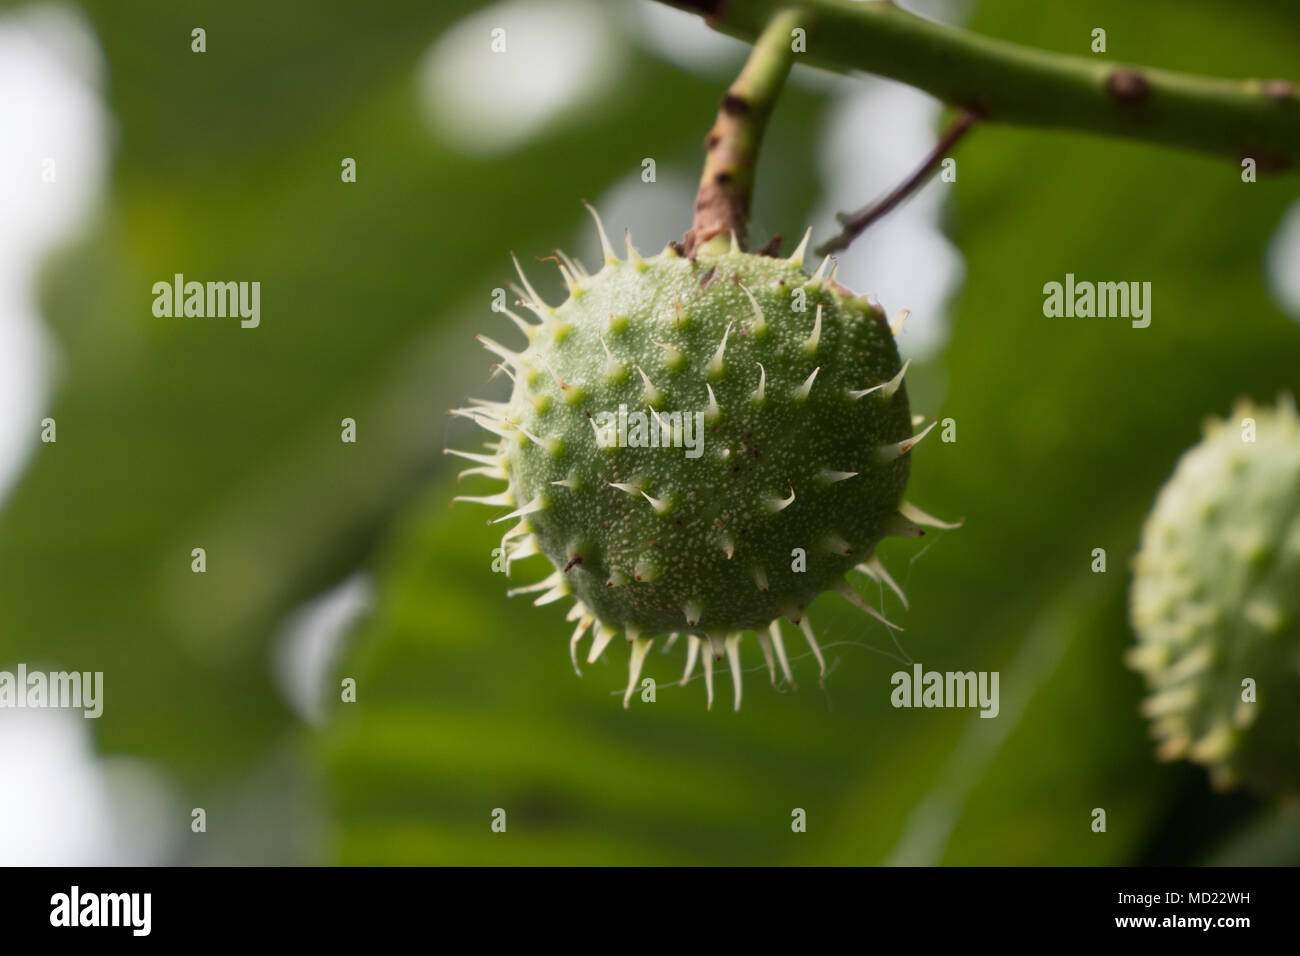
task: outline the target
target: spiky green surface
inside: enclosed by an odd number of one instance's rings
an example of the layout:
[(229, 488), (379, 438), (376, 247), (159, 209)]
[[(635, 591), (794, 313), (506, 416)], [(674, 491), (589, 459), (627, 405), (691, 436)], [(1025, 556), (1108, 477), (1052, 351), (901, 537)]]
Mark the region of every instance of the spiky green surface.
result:
[[(456, 452), (481, 464), (468, 472), (506, 479), (507, 491), (473, 501), (513, 510), (496, 521), (518, 521), (505, 535), (511, 561), (543, 553), (555, 571), (541, 583), (512, 592), (542, 592), (538, 604), (574, 595), (572, 652), (588, 627), (595, 625), (591, 662), (620, 630), (633, 643), (629, 695), (652, 636), (689, 634), (688, 677), (705, 636), (713, 653), (703, 655), (710, 701), (713, 658), (729, 657), (738, 707), (740, 696), (738, 649), (741, 631), (757, 630), (774, 682), (776, 658), (792, 681), (777, 620), (784, 616), (801, 627), (824, 673), (825, 664), (803, 609), (830, 587), (878, 618), (844, 579), (853, 567), (898, 590), (871, 551), (885, 534), (920, 535), (919, 523), (942, 524), (902, 500), (915, 438), (897, 347), (881, 309), (825, 276), (826, 261), (811, 277), (802, 267), (804, 243), (790, 260), (747, 254), (724, 242), (705, 243), (690, 260), (669, 249), (645, 261), (630, 246), (626, 261), (616, 258), (601, 230), (605, 264), (595, 276), (561, 254), (559, 259), (570, 297), (556, 308), (543, 303), (525, 279), (520, 302), (541, 320), (534, 325), (506, 310), (528, 339), (519, 352), (483, 338), (515, 382), (510, 400), (457, 410), (497, 435), (486, 455)], [(657, 447), (633, 443), (601, 444), (597, 422), (624, 409), (660, 419), (704, 417), (700, 454), (687, 454), (688, 439)]]
[[(1208, 767), (1219, 787), (1241, 782), (1266, 792), (1300, 792), (1300, 425), (1293, 405), (1285, 399), (1276, 411), (1240, 402), (1229, 421), (1209, 423), (1204, 440), (1183, 455), (1145, 523), (1131, 598), (1131, 616), (1140, 641), (1128, 660), (1145, 675), (1153, 694), (1143, 703), (1163, 759), (1189, 758)], [(1256, 703), (1242, 701), (1244, 678), (1256, 681)], [(1242, 420), (1256, 420), (1256, 441), (1243, 441)]]
[[(570, 565), (568, 585), (604, 622), (649, 633), (763, 628), (775, 617), (803, 606), (870, 553), (901, 500), (909, 469), (906, 456), (882, 463), (872, 460), (877, 447), (912, 436), (907, 399), (902, 388), (890, 400), (854, 399), (847, 392), (884, 382), (900, 371), (898, 354), (883, 316), (866, 303), (841, 296), (787, 261), (740, 253), (686, 260), (669, 252), (644, 263), (607, 265), (556, 311), (556, 321), (540, 329), (521, 361), (529, 367), (516, 386), (509, 413), (544, 442), (514, 441), (508, 452), (511, 491), (521, 503), (544, 496), (551, 505), (530, 519), (542, 551), (559, 567)], [(701, 457), (687, 458), (684, 448), (598, 447), (588, 415), (626, 408), (705, 415)], [(792, 289), (806, 289), (807, 312), (791, 312)], [(791, 571), (793, 548), (806, 549), (807, 571)], [(860, 472), (855, 478), (833, 482), (818, 477), (822, 471)], [(751, 291), (766, 317), (761, 326), (740, 285)], [(818, 306), (822, 309), (819, 344), (808, 348)], [(763, 396), (757, 399), (761, 363), (766, 372)], [(800, 389), (815, 369), (818, 374), (805, 396)], [(700, 608), (692, 626), (686, 608)], [(728, 343), (711, 369), (725, 334)]]

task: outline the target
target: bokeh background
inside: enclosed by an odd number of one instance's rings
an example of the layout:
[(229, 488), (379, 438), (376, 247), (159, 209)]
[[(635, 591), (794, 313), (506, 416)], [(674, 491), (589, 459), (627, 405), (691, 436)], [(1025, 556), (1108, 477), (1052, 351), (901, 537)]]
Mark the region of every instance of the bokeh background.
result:
[[(796, 657), (799, 692), (773, 692), (755, 669), (741, 713), (705, 712), (700, 684), (678, 689), (681, 653), (650, 657), (658, 703), (620, 709), (626, 651), (617, 645), (579, 681), (568, 663), (563, 605), (534, 610), (489, 569), (497, 539), (480, 508), (447, 505), (458, 486), (444, 444), (468, 448), (476, 430), (445, 412), (486, 385), (490, 361), (471, 336), (513, 334), (489, 306), (517, 251), (545, 296), (560, 297), (558, 275), (539, 259), (558, 245), (597, 265), (584, 197), (649, 253), (687, 228), (704, 135), (746, 48), (649, 1), (187, 2), (0, 4), (0, 666), (104, 671), (105, 715), (96, 722), (58, 711), (0, 711), (0, 863), (1098, 864), (1300, 863), (1300, 813), (1261, 797), (1214, 793), (1197, 767), (1157, 764), (1137, 709), (1143, 687), (1120, 659), (1131, 639), (1124, 603), (1140, 522), (1181, 451), (1240, 394), (1267, 401), (1300, 383), (1300, 177), (1243, 182), (1233, 164), (1125, 142), (1040, 130), (981, 127), (959, 150), (957, 183), (933, 183), (841, 258), (840, 280), (913, 314), (901, 339), (915, 409), (957, 421), (957, 442), (918, 448), (909, 499), (965, 527), (881, 548), (913, 607), (882, 594), (906, 657), (935, 670), (999, 670), (1002, 713), (891, 708), (889, 675), (902, 666), (887, 632), (832, 596), (813, 607), (834, 671), (820, 691), (810, 657)], [(831, 232), (834, 213), (884, 193), (927, 151), (943, 114), (925, 95), (875, 78), (834, 76), (798, 66), (775, 113), (759, 172), (752, 239)], [(1086, 54), (1094, 27), (1108, 30), (1108, 58), (1221, 75), (1296, 76), (1300, 15), (1288, 0), (917, 3), (905, 4), (930, 16), (1047, 49)], [(153, 317), (151, 285), (174, 275), (262, 282), (262, 326)], [(1151, 281), (1153, 323), (1043, 317), (1041, 287), (1070, 271), (1081, 279)], [(207, 549), (207, 574), (190, 573), (191, 548)], [(58, 443), (38, 441), (43, 417), (57, 419)], [(339, 441), (342, 418), (357, 420), (357, 444)], [(357, 702), (339, 701), (341, 678), (357, 680)], [(792, 808), (807, 810), (808, 833), (791, 833)], [(207, 810), (207, 833), (190, 832), (193, 807)], [(506, 28), (507, 52), (490, 52), (492, 28)], [(508, 833), (489, 830), (496, 807), (508, 810)], [(357, 183), (340, 182), (343, 158), (357, 160)], [(207, 53), (190, 52), (193, 28), (206, 29)], [(1090, 571), (1096, 547), (1108, 551), (1107, 573)], [(1104, 835), (1090, 829), (1095, 807), (1108, 811)], [(750, 637), (745, 664), (763, 667)]]

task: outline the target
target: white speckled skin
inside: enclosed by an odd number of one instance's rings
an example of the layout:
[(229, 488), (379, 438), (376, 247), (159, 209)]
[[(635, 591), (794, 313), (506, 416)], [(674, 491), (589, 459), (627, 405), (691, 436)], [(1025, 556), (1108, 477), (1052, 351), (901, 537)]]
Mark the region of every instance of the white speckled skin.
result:
[[(1139, 640), (1128, 656), (1129, 664), (1142, 672), (1153, 692), (1143, 706), (1164, 759), (1187, 757), (1208, 767), (1220, 788), (1242, 783), (1268, 793), (1300, 793), (1300, 424), (1293, 405), (1285, 398), (1276, 411), (1241, 402), (1227, 422), (1208, 422), (1204, 440), (1183, 454), (1145, 523), (1131, 595), (1131, 618)], [(1242, 680), (1255, 680), (1255, 702), (1244, 701)], [(1244, 441), (1242, 421), (1254, 419), (1255, 441)]]

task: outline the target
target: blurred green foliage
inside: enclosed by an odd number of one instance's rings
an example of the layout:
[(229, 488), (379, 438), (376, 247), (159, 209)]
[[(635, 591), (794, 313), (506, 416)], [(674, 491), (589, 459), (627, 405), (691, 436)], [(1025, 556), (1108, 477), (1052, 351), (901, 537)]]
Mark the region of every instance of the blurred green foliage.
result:
[[(1140, 520), (1179, 453), (1240, 393), (1270, 401), (1280, 388), (1300, 389), (1300, 329), (1267, 297), (1263, 248), (1299, 187), (1294, 175), (1243, 185), (1234, 166), (1123, 142), (987, 126), (962, 146), (949, 230), (968, 261), (947, 350), (912, 375), (914, 408), (957, 421), (958, 442), (918, 448), (909, 499), (967, 525), (921, 543), (890, 541), (881, 554), (913, 600), (910, 613), (885, 598), (907, 652), (931, 670), (1001, 670), (1002, 716), (891, 708), (889, 635), (832, 596), (812, 608), (835, 668), (821, 692), (810, 659), (795, 660), (798, 693), (774, 693), (752, 672), (742, 713), (704, 712), (701, 688), (676, 689), (681, 653), (649, 658), (660, 700), (623, 712), (624, 648), (573, 677), (562, 607), (533, 610), (488, 568), (497, 537), (480, 508), (447, 506), (456, 486), (442, 444), (468, 445), (473, 429), (449, 425), (442, 411), (482, 388), (490, 362), (471, 334), (506, 335), (489, 306), (491, 288), (509, 281), (508, 249), (528, 262), (586, 229), (580, 205), (638, 169), (642, 157), (694, 165), (722, 87), (626, 46), (614, 94), (504, 156), (464, 157), (432, 139), (418, 116), (413, 72), (425, 47), (471, 3), (86, 3), (104, 50), (118, 136), (109, 198), (86, 237), (49, 263), (41, 305), (65, 358), (54, 407), (60, 442), (41, 447), (0, 516), (0, 659), (46, 659), (106, 673), (112, 700), (96, 728), (101, 749), (156, 758), (194, 795), (229, 785), (286, 745), (326, 792), (327, 858), (349, 863), (972, 863), (1297, 862), (1296, 820), (1241, 794), (1213, 795), (1197, 769), (1157, 765), (1136, 710), (1141, 684), (1119, 661), (1130, 638), (1124, 598)], [(1006, 0), (977, 6), (971, 28), (1044, 48), (1084, 52), (1093, 26), (1108, 29), (1111, 58), (1224, 75), (1294, 75), (1300, 21), (1289, 4), (1184, 2), (1053, 4)], [(268, 642), (291, 609), (360, 566), (376, 573), (378, 597), (338, 670), (358, 680), (358, 703), (336, 705), (326, 728), (304, 732), (270, 680)], [(778, 106), (759, 176), (756, 221), (789, 235), (799, 232), (816, 199), (823, 97), (794, 86)], [(262, 328), (153, 319), (149, 286), (174, 273), (263, 281)], [(1043, 318), (1041, 288), (1065, 275), (1153, 282), (1153, 324)], [(193, 25), (208, 29), (208, 54), (187, 52)], [(358, 158), (358, 183), (339, 183), (340, 157)], [(207, 548), (208, 574), (190, 574), (190, 548)], [(341, 444), (338, 421), (356, 418), (360, 442)], [(1094, 547), (1107, 548), (1109, 572), (1088, 571)], [(508, 835), (488, 829), (495, 807), (508, 809)], [(1090, 831), (1092, 808), (1107, 809), (1108, 833)], [(808, 833), (790, 833), (794, 807), (808, 811)], [(762, 666), (752, 638), (745, 639), (745, 663)]]

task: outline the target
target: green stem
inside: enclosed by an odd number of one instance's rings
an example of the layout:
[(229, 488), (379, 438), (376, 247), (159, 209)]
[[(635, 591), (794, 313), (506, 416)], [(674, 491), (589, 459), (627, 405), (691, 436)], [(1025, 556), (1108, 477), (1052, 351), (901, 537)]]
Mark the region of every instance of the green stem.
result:
[(715, 123), (706, 140), (707, 154), (696, 202), (693, 226), (684, 239), (685, 253), (691, 256), (697, 247), (715, 236), (734, 234), (740, 244), (744, 244), (759, 145), (768, 119), (794, 59), (792, 32), (800, 25), (799, 14), (788, 10), (777, 10), (765, 19), (746, 64), (724, 97)]
[[(803, 0), (801, 23), (807, 31), (807, 62), (838, 71), (859, 69), (911, 84), (986, 121), (1092, 132), (1214, 154), (1235, 160), (1252, 157), (1262, 172), (1300, 165), (1300, 94), (1293, 83), (1283, 80), (1227, 80), (1116, 63), (1023, 47), (916, 17), (887, 1)], [(782, 4), (779, 0), (661, 0), (668, 4), (702, 14), (714, 28), (749, 41), (760, 34)]]

